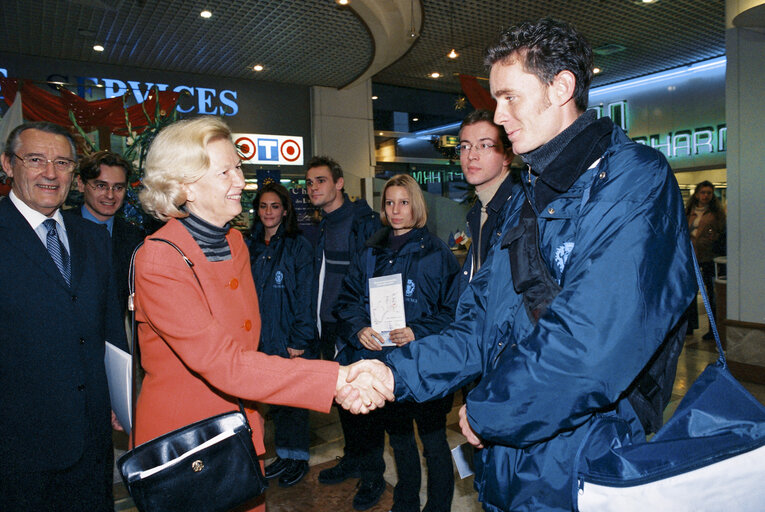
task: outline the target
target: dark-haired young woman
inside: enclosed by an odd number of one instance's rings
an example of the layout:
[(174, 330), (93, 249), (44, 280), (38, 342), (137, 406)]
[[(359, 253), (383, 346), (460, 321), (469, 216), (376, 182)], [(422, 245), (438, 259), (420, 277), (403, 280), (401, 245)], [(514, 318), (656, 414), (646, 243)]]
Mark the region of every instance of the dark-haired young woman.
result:
[[(311, 286), (313, 278), (313, 262), (311, 245), (299, 232), (294, 208), (286, 188), (277, 183), (269, 183), (259, 188), (253, 203), (256, 219), (249, 242), (251, 267), (257, 293), (262, 324), (259, 350), (268, 354), (290, 358), (301, 357), (314, 358), (316, 350), (311, 302)], [(276, 460), (264, 468), (267, 478), (279, 477), (279, 485), (287, 487), (297, 484), (308, 472), (309, 448), (309, 419), (308, 410), (274, 405), (269, 410), (275, 425)]]

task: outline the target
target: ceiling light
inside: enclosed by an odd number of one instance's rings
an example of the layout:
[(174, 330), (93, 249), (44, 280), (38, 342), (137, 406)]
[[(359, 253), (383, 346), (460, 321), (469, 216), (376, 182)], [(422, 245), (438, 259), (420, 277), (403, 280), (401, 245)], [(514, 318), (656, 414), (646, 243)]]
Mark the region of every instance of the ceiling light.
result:
[(415, 117), (411, 119), (413, 120), (411, 121), (415, 122), (419, 121), (419, 118)]
[(459, 55), (454, 48), (452, 49), (451, 49), (450, 53), (447, 54), (447, 57), (451, 59), (456, 59)]
[(438, 72), (434, 72), (429, 75), (432, 78), (436, 79), (441, 77), (441, 74)]
[(351, 2), (348, 0), (335, 0), (337, 4), (341, 6), (345, 6), (349, 4)]
[(99, 44), (97, 44), (93, 46), (93, 50), (99, 52), (103, 52), (105, 48), (101, 45)]
[(373, 100), (377, 100), (378, 98), (378, 96), (374, 95), (370, 98)]
[(263, 70), (264, 68), (264, 66), (259, 64), (255, 65), (254, 64), (253, 69), (254, 71), (259, 72)]
[(592, 71), (594, 75), (600, 74), (602, 71), (602, 69), (598, 67), (594, 67)]
[(379, 136), (383, 136), (383, 132), (379, 132), (378, 134)]
[(203, 10), (200, 14), (201, 17), (206, 19), (211, 18), (212, 14), (211, 11), (207, 10)]

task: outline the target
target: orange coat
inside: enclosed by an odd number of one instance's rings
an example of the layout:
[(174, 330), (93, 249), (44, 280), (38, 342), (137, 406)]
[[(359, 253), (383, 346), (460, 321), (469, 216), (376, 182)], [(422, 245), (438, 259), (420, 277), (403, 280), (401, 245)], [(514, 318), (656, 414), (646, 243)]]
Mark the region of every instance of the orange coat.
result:
[[(249, 253), (239, 232), (232, 228), (226, 236), (232, 252), (232, 260), (210, 263), (186, 229), (178, 220), (172, 219), (164, 227), (148, 238), (136, 257), (136, 315), (142, 365), (146, 373), (137, 403), (136, 422), (136, 442), (140, 444), (167, 432), (207, 417), (237, 409), (236, 397), (251, 401), (305, 408), (328, 413), (333, 400), (338, 372), (338, 363), (268, 356), (257, 351), (260, 329), (259, 307), (250, 268)], [(246, 403), (256, 451), (259, 455), (265, 452), (263, 441), (263, 419), (251, 403)], [(164, 238), (176, 244), (194, 264), (202, 289), (177, 251), (163, 242), (151, 241), (151, 238)]]

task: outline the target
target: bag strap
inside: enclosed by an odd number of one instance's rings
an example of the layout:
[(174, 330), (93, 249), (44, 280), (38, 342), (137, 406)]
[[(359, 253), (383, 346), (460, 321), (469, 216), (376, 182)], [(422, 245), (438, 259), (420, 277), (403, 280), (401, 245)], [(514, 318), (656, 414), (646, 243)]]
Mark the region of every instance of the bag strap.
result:
[(703, 280), (692, 242), (691, 243), (691, 253), (696, 277), (699, 289), (701, 293), (704, 304), (708, 317), (711, 330), (714, 336), (719, 356), (718, 361), (723, 368), (727, 368), (727, 363), (712, 310), (705, 286)]
[[(136, 445), (135, 438), (136, 411), (137, 381), (138, 368), (140, 364), (138, 350), (139, 346), (137, 340), (138, 340), (135, 310), (135, 260), (138, 249), (145, 243), (143, 241), (136, 246), (131, 257), (129, 272), (129, 289), (128, 308), (131, 313), (131, 328), (132, 332), (131, 341), (132, 369), (131, 402), (131, 416), (133, 424), (131, 430), (131, 444), (134, 449)], [(153, 237), (148, 240), (166, 243), (172, 247), (180, 254), (184, 261), (191, 271), (201, 290), (202, 287), (201, 283), (194, 268), (194, 264), (183, 252), (177, 245), (167, 239)], [(242, 400), (237, 398), (239, 409), (243, 416), (245, 424), (248, 432), (252, 432), (244, 407)], [(212, 309), (210, 308), (209, 301), (205, 297), (207, 304), (208, 310), (212, 316)]]

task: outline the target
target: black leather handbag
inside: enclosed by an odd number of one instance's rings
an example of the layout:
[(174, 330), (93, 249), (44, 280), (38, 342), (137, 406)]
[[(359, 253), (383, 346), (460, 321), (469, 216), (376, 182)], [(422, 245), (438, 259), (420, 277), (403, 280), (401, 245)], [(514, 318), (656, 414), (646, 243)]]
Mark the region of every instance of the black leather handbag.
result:
[[(126, 487), (140, 512), (186, 512), (191, 511), (226, 512), (262, 494), (269, 485), (262, 473), (252, 439), (252, 431), (240, 400), (239, 409), (202, 420), (170, 432), (136, 447), (119, 458), (117, 465)], [(134, 251), (130, 269), (130, 307), (132, 312), (133, 396), (136, 397), (137, 353), (135, 315), (133, 308), (134, 286)], [(153, 238), (149, 240), (164, 242), (177, 249), (199, 282), (192, 263), (175, 244), (163, 239)], [(135, 424), (135, 400), (132, 400), (133, 424)], [(135, 446), (135, 428), (132, 428), (133, 446)]]

